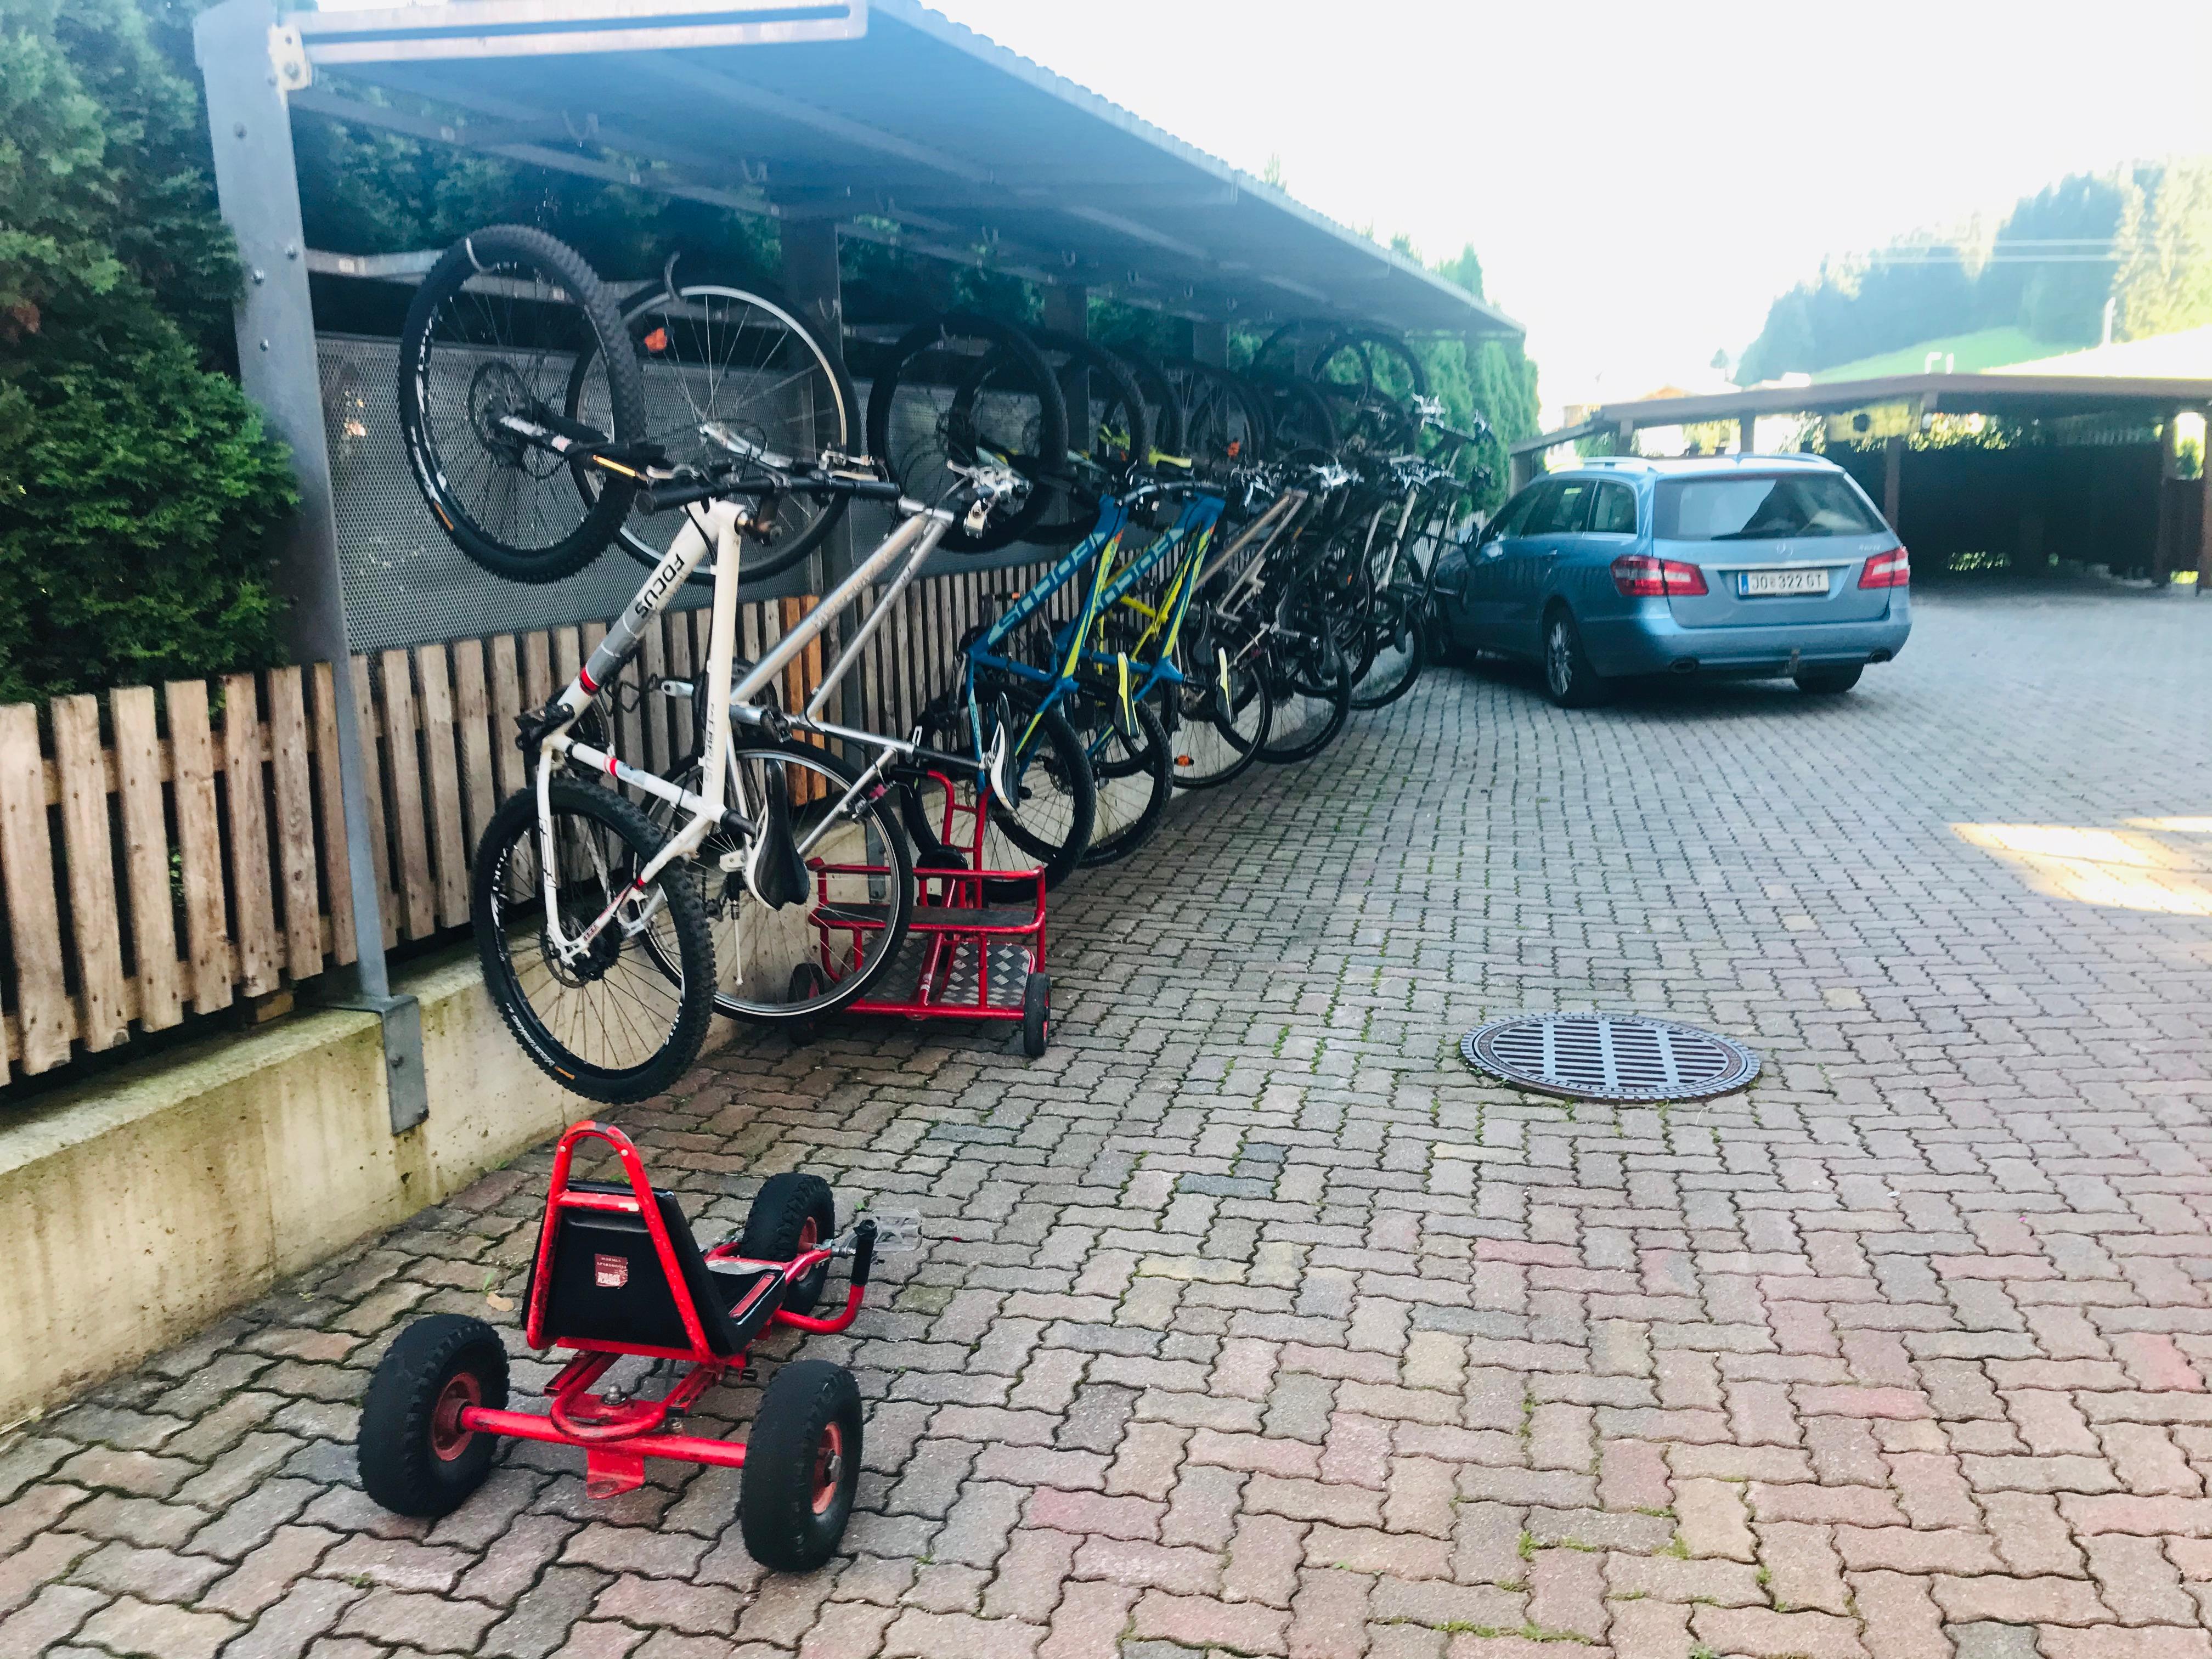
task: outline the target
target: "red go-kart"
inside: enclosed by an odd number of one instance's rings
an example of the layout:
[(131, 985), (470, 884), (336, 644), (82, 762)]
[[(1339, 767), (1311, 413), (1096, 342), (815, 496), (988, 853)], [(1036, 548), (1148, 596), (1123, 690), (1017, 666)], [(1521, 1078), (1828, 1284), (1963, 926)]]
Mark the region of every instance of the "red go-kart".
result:
[[(845, 1330), (859, 1312), (876, 1247), (876, 1224), (867, 1218), (836, 1237), (831, 1189), (817, 1176), (791, 1172), (770, 1176), (754, 1202), (743, 1233), (702, 1253), (673, 1194), (650, 1187), (635, 1146), (619, 1128), (586, 1121), (568, 1129), (556, 1146), (544, 1218), (526, 1291), (526, 1340), (532, 1349), (568, 1348), (577, 1355), (549, 1384), (544, 1414), (509, 1410), (507, 1352), (493, 1328), (476, 1318), (441, 1313), (412, 1322), (393, 1342), (369, 1382), (358, 1435), (359, 1468), (368, 1496), (398, 1514), (437, 1517), (457, 1509), (485, 1480), (501, 1435), (582, 1449), (590, 1496), (606, 1498), (641, 1486), (647, 1457), (741, 1468), (738, 1515), (746, 1549), (765, 1566), (798, 1572), (820, 1566), (836, 1550), (849, 1518), (863, 1452), (860, 1397), (851, 1373), (831, 1363), (805, 1359), (781, 1365), (766, 1391), (746, 1443), (664, 1431), (728, 1373), (744, 1371), (750, 1346), (775, 1324), (823, 1333)], [(688, 1364), (690, 1368), (657, 1401), (592, 1393), (592, 1388), (623, 1354)], [(619, 1158), (628, 1184), (568, 1180), (573, 1153), (587, 1139), (605, 1142)], [(850, 1286), (841, 1314), (814, 1317), (835, 1256), (851, 1256)]]

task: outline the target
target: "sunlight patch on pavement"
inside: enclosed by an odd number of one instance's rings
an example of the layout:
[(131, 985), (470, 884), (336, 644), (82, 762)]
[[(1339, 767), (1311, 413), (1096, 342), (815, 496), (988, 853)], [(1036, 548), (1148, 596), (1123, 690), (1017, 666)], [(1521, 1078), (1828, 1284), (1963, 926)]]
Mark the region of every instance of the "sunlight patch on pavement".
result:
[(2130, 831), (2061, 825), (1953, 823), (1954, 834), (2018, 868), (2039, 893), (2077, 902), (2171, 915), (2212, 916), (2212, 848), (2179, 845), (2158, 836), (2212, 836), (2212, 817), (2129, 819)]

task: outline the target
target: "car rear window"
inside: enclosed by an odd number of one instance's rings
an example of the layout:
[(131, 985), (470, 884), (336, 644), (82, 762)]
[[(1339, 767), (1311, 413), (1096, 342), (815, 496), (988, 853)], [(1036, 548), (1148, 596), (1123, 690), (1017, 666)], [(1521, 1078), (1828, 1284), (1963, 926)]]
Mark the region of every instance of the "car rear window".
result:
[(1810, 473), (1779, 476), (1721, 477), (1662, 482), (1656, 492), (1655, 531), (1660, 539), (1697, 541), (1761, 540), (1877, 533), (1884, 526), (1848, 478), (1834, 474)]

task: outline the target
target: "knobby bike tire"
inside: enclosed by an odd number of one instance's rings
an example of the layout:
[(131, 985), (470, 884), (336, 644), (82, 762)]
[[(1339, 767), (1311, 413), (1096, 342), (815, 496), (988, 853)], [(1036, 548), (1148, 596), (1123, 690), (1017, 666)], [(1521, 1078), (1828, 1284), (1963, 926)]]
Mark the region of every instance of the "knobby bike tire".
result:
[[(416, 292), (403, 325), (398, 359), (398, 404), (403, 441), (415, 479), (443, 530), (466, 556), (494, 576), (532, 585), (562, 580), (591, 563), (615, 538), (631, 507), (635, 489), (610, 475), (594, 499), (586, 500), (572, 466), (561, 465), (543, 453), (499, 441), (491, 421), (514, 404), (543, 402), (549, 413), (565, 402), (562, 387), (551, 385), (551, 336), (569, 335), (563, 363), (588, 346), (604, 362), (612, 441), (637, 442), (646, 431), (641, 379), (614, 302), (581, 255), (548, 234), (524, 226), (501, 225), (475, 232), (446, 252)], [(480, 341), (441, 343), (436, 337), (441, 319), (468, 333), (459, 308), (467, 283), (480, 274), (513, 269), (546, 286), (544, 306), (574, 309), (570, 325), (555, 329), (559, 313), (535, 319), (548, 333), (533, 359), (501, 338), (493, 308), (479, 295), (472, 301)], [(466, 501), (457, 477), (465, 467), (489, 478), (504, 474), (544, 519), (541, 534), (525, 541), (507, 538), (480, 521), (484, 507)], [(436, 413), (438, 381), (465, 372), (468, 382), (459, 427)], [(497, 308), (511, 322), (517, 319), (512, 295)], [(445, 356), (462, 358), (447, 370)]]
[[(662, 871), (655, 884), (668, 924), (662, 952), (637, 951), (656, 979), (673, 984), (673, 995), (659, 993), (674, 1014), (656, 1038), (660, 1018), (635, 990), (600, 1002), (602, 1036), (624, 1036), (642, 1057), (628, 1065), (614, 1065), (578, 1051), (572, 1038), (556, 1032), (523, 982), (521, 963), (539, 963), (553, 983), (572, 988), (608, 983), (630, 945), (617, 936), (605, 951), (595, 941), (587, 981), (571, 969), (555, 969), (539, 936), (515, 933), (542, 899), (535, 875), (539, 836), (535, 790), (526, 788), (508, 799), (489, 823), (473, 866), (471, 914), (486, 988), (508, 1028), (532, 1061), (573, 1091), (605, 1104), (630, 1103), (665, 1091), (692, 1064), (703, 1043), (712, 1009), (714, 957), (702, 904), (690, 868), (680, 860)], [(665, 842), (660, 833), (638, 808), (608, 787), (562, 776), (549, 782), (549, 802), (556, 822), (579, 820), (599, 825), (628, 855), (627, 872), (633, 876)], [(578, 911), (596, 914), (598, 896), (586, 892)], [(618, 888), (623, 871), (599, 872), (602, 892), (611, 878)], [(564, 915), (564, 926), (590, 919), (589, 915)], [(608, 1008), (624, 1031), (610, 1033)], [(575, 868), (589, 873), (592, 860), (579, 860)], [(517, 854), (526, 855), (520, 872), (513, 868)]]

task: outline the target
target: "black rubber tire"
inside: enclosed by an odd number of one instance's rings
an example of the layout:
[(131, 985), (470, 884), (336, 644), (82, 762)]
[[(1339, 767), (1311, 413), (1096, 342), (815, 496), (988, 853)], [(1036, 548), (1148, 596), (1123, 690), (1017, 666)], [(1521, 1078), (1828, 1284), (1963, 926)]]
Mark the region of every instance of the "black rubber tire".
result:
[[(1119, 454), (1091, 454), (1097, 464), (1117, 474), (1127, 463), (1146, 464), (1154, 446), (1145, 392), (1123, 361), (1084, 338), (1053, 331), (1032, 330), (1032, 337), (1042, 351), (1061, 354), (1068, 359), (1060, 373), (1071, 376), (1082, 370), (1086, 392), (1097, 392), (1102, 381), (1109, 403), (1118, 403), (1128, 419), (1127, 445)], [(1097, 473), (1080, 470), (1053, 491), (1054, 501), (1041, 520), (1026, 532), (1024, 539), (1041, 545), (1069, 547), (1091, 532), (1098, 517)], [(1070, 451), (1075, 453), (1093, 434), (1088, 411), (1067, 408)]]
[[(861, 1464), (863, 1426), (858, 1384), (845, 1368), (823, 1360), (799, 1360), (781, 1366), (769, 1383), (746, 1443), (738, 1512), (744, 1545), (756, 1561), (774, 1571), (802, 1573), (820, 1568), (835, 1554), (849, 1520)], [(842, 1442), (836, 1486), (826, 1508), (817, 1511), (813, 1505), (817, 1457), (826, 1433), (834, 1425)]]
[[(1134, 741), (1122, 740), (1122, 758), (1114, 764), (1111, 781), (1144, 777), (1149, 780), (1151, 792), (1134, 815), (1107, 834), (1093, 834), (1080, 862), (1086, 867), (1113, 863), (1133, 854), (1156, 833), (1173, 792), (1173, 758), (1165, 729), (1156, 710), (1147, 702), (1132, 703), (1137, 727)], [(1093, 758), (1094, 778), (1106, 776), (1105, 769)], [(1112, 737), (1101, 736), (1101, 744), (1113, 742)]]
[[(809, 1222), (813, 1223), (815, 1243), (827, 1243), (836, 1232), (834, 1195), (828, 1183), (818, 1176), (796, 1171), (771, 1175), (752, 1202), (740, 1241), (739, 1255), (757, 1260), (789, 1261), (811, 1245), (805, 1241)], [(828, 1262), (788, 1285), (782, 1305), (792, 1313), (808, 1314), (817, 1305), (829, 1276)]]
[(1024, 982), (1022, 1032), (1024, 1055), (1030, 1059), (1041, 1058), (1048, 1048), (1051, 981), (1048, 974), (1030, 973)]
[[(994, 354), (1004, 356), (1037, 395), (1040, 419), (1036, 456), (1015, 458), (1034, 485), (1018, 509), (995, 514), (981, 534), (972, 536), (956, 524), (940, 544), (960, 552), (994, 551), (1023, 538), (1042, 519), (1056, 495), (1047, 481), (1065, 471), (1068, 420), (1055, 376), (1037, 349), (1018, 328), (996, 319), (957, 312), (924, 319), (892, 346), (872, 380), (866, 428), (870, 455), (887, 471), (892, 471), (892, 409), (902, 377), (911, 362), (951, 333), (989, 342)], [(933, 502), (946, 479), (900, 479), (909, 493)]]
[(1270, 670), (1291, 684), (1292, 693), (1329, 702), (1328, 716), (1316, 727), (1278, 740), (1271, 731), (1269, 740), (1255, 750), (1259, 761), (1275, 765), (1300, 763), (1321, 753), (1340, 734), (1350, 715), (1352, 682), (1349, 668), (1333, 640), (1325, 640), (1323, 663), (1314, 675), (1315, 687), (1296, 683), (1302, 669)]
[[(711, 1020), (715, 981), (713, 947), (702, 902), (689, 869), (678, 860), (659, 876), (676, 945), (677, 974), (643, 945), (640, 953), (654, 958), (657, 972), (678, 982), (678, 1012), (660, 1049), (633, 1066), (598, 1066), (566, 1046), (548, 1029), (521, 989), (514, 968), (511, 941), (496, 906), (507, 848), (515, 844), (534, 845), (537, 834), (536, 793), (526, 787), (503, 804), (488, 825), (473, 864), (471, 915), (486, 988), (513, 1035), (535, 1064), (571, 1091), (604, 1104), (632, 1103), (663, 1091), (696, 1059)], [(562, 776), (550, 781), (550, 801), (554, 811), (595, 818), (622, 837), (641, 868), (665, 839), (641, 811), (612, 790)]]
[(1613, 687), (1595, 669), (1583, 646), (1576, 618), (1564, 605), (1555, 605), (1546, 616), (1543, 635), (1544, 653), (1541, 663), (1547, 695), (1556, 707), (1572, 709), (1596, 707), (1609, 700)]
[[(1394, 703), (1409, 692), (1419, 679), (1427, 659), (1426, 630), (1419, 617), (1407, 613), (1419, 600), (1395, 591), (1378, 596), (1370, 625), (1370, 637), (1376, 641), (1376, 649), (1370, 652), (1369, 673), (1355, 684), (1352, 702), (1354, 710), (1374, 710)], [(1382, 638), (1404, 638), (1406, 656), (1396, 675), (1378, 684), (1374, 671)], [(1394, 625), (1396, 631), (1386, 633)]]
[(1828, 696), (1847, 693), (1856, 686), (1863, 674), (1863, 665), (1854, 665), (1848, 667), (1808, 671), (1794, 676), (1794, 682), (1801, 691), (1808, 695)]
[(1116, 349), (1113, 355), (1124, 365), (1146, 399), (1152, 420), (1151, 442), (1154, 450), (1161, 454), (1182, 458), (1185, 457), (1186, 420), (1183, 404), (1169, 377), (1154, 360), (1139, 353)]
[[(1081, 866), (1095, 823), (1096, 786), (1083, 740), (1057, 705), (1042, 712), (1031, 751), (1048, 751), (1054, 766), (1066, 780), (1071, 817), (1065, 839), (1056, 843), (1033, 831), (993, 797), (989, 804), (988, 823), (1024, 855), (1044, 869), (1048, 888), (1056, 886)], [(964, 708), (954, 713), (940, 703), (924, 714), (925, 741), (957, 753), (969, 752), (975, 740)], [(984, 883), (987, 902), (1018, 902), (1035, 897), (1034, 882)], [(994, 708), (998, 687), (979, 687), (978, 702), (987, 712)], [(1009, 700), (1017, 729), (1025, 726), (1029, 715), (1018, 701)]]
[(411, 1322), (394, 1340), (371, 1377), (357, 1431), (357, 1467), (368, 1497), (393, 1513), (427, 1519), (445, 1516), (459, 1507), (488, 1478), (499, 1437), (471, 1432), (453, 1457), (441, 1456), (433, 1447), (436, 1409), (449, 1384), (463, 1372), (473, 1376), (480, 1406), (502, 1410), (507, 1402), (508, 1364), (506, 1351), (494, 1329), (478, 1318), (438, 1313)]
[[(1209, 665), (1223, 628), (1209, 610), (1182, 636), (1190, 647), (1182, 665), (1186, 677), (1180, 718), (1186, 725), (1207, 724), (1221, 733), (1237, 755), (1224, 767), (1212, 773), (1176, 771), (1173, 783), (1179, 789), (1206, 789), (1220, 787), (1243, 775), (1257, 760), (1272, 729), (1274, 700), (1263, 672), (1249, 666), (1241, 671), (1246, 681), (1243, 702), (1234, 702), (1236, 683), (1231, 681), (1231, 704), (1225, 708), (1215, 680), (1219, 666), (1218, 659)], [(1249, 743), (1243, 742), (1234, 725), (1242, 710), (1255, 700), (1261, 706)], [(1242, 662), (1249, 635), (1232, 632), (1221, 639), (1218, 647)], [(1191, 687), (1202, 683), (1207, 690), (1194, 696)]]
[(404, 322), (398, 357), (398, 402), (403, 442), (416, 483), (449, 538), (469, 558), (492, 574), (520, 583), (540, 584), (562, 580), (590, 564), (615, 538), (632, 505), (635, 490), (619, 486), (611, 476), (587, 504), (571, 472), (556, 471), (540, 480), (550, 500), (562, 500), (575, 517), (573, 530), (544, 546), (526, 547), (506, 543), (476, 522), (451, 488), (424, 406), (431, 371), (431, 330), (441, 307), (484, 267), (504, 264), (528, 266), (552, 279), (569, 295), (605, 366), (614, 441), (626, 443), (641, 440), (646, 429), (641, 375), (615, 303), (582, 256), (550, 235), (524, 226), (502, 225), (476, 231), (447, 251), (418, 287)]
[[(848, 974), (833, 986), (817, 970), (817, 980), (828, 994), (800, 1011), (788, 1011), (784, 1005), (738, 998), (724, 991), (720, 983), (718, 913), (708, 915), (710, 955), (717, 958), (713, 1006), (716, 1014), (755, 1024), (787, 1028), (813, 1024), (863, 995), (896, 958), (911, 920), (914, 903), (913, 859), (899, 815), (885, 799), (863, 797), (860, 808), (890, 870), (884, 893), (891, 908), (882, 946), (865, 970)], [(835, 750), (790, 738), (779, 742), (741, 727), (732, 737), (733, 756), (741, 766), (771, 757), (787, 757), (798, 771), (816, 769), (850, 787), (860, 775), (849, 760)], [(695, 859), (708, 896), (717, 890), (711, 884), (722, 878), (714, 861), (731, 844), (722, 831), (712, 831)], [(670, 769), (669, 780), (696, 791), (699, 768), (696, 763)], [(787, 998), (796, 975), (785, 987)]]

